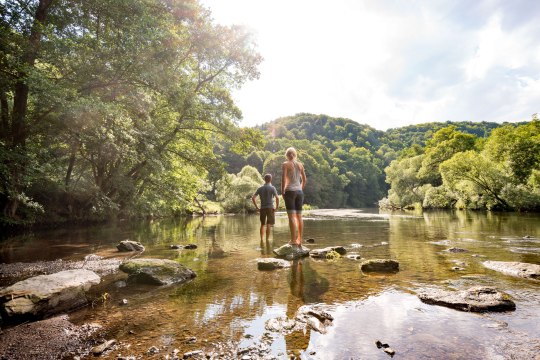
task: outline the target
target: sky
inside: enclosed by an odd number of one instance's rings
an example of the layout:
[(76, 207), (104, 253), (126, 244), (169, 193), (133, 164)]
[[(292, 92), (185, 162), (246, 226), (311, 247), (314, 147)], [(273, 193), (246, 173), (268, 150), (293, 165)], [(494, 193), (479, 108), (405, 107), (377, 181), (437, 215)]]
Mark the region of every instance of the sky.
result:
[(232, 95), (243, 114), (242, 126), (253, 126), (302, 112), (347, 118), (380, 130), (434, 121), (477, 121), (510, 122), (530, 120), (534, 113), (540, 113), (540, 1), (535, 0), (246, 0), (201, 0), (202, 4), (211, 10), (215, 23), (242, 25), (252, 32), (259, 52), (265, 58), (260, 66), (260, 78), (247, 83)]

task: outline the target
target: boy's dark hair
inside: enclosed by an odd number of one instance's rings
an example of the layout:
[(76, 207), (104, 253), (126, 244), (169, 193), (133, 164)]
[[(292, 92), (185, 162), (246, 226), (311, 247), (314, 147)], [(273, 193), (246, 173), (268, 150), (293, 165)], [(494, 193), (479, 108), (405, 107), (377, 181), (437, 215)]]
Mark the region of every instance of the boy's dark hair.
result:
[(264, 177), (265, 182), (267, 183), (271, 182), (272, 178), (272, 175), (270, 174), (265, 174)]

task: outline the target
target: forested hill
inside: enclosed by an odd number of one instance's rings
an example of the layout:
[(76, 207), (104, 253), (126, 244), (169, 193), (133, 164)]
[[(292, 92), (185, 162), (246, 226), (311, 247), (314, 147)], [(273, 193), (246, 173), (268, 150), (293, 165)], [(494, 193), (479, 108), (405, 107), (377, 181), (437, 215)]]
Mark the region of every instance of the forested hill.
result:
[[(267, 142), (263, 148), (254, 150), (246, 156), (241, 156), (221, 148), (227, 172), (237, 177), (231, 180), (244, 184), (238, 177), (243, 167), (247, 165), (254, 167), (261, 174), (266, 173), (279, 174), (284, 152), (290, 145), (298, 148), (300, 160), (305, 163), (310, 182), (306, 190), (306, 201), (314, 206), (323, 207), (357, 207), (376, 206), (379, 200), (386, 195), (388, 187), (384, 170), (393, 160), (422, 152), (428, 142), (436, 132), (451, 125), (461, 132), (473, 135), (478, 138), (486, 137), (501, 124), (490, 122), (427, 123), (382, 131), (348, 119), (303, 113), (277, 119), (258, 127)], [(241, 203), (230, 204), (229, 211), (238, 211)], [(280, 178), (274, 178), (274, 184), (280, 186)]]

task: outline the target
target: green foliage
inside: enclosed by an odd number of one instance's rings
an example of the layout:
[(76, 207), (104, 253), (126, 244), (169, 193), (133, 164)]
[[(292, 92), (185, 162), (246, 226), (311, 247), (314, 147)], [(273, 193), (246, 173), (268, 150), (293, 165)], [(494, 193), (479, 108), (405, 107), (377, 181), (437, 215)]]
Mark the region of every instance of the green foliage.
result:
[(427, 143), (425, 150), (421, 168), (420, 167), (418, 176), (426, 183), (429, 183), (435, 186), (440, 186), (442, 180), (439, 171), (439, 165), (453, 156), (458, 153), (473, 149), (475, 144), (476, 137), (470, 134), (466, 134), (458, 131), (456, 126), (452, 125), (437, 131)]
[[(223, 173), (218, 152), (214, 151), (215, 144), (222, 141), (233, 151), (243, 156), (264, 145), (261, 133), (255, 129), (242, 129), (235, 126), (242, 115), (231, 98), (231, 90), (258, 76), (257, 67), (262, 58), (255, 52), (250, 34), (240, 27), (225, 27), (213, 23), (209, 13), (195, 0), (168, 2), (153, 0), (86, 1), (70, 0), (33, 0), (25, 2), (7, 0), (2, 2), (0, 14), (0, 116), (0, 178), (1, 182), (0, 203), (7, 221), (19, 222), (32, 219), (26, 212), (41, 209), (30, 199), (37, 199), (49, 217), (75, 219), (103, 219), (116, 216), (166, 215), (190, 211), (201, 190), (211, 193)], [(45, 190), (50, 196), (42, 196)]]
[(526, 182), (532, 171), (540, 167), (540, 120), (535, 118), (529, 123), (518, 126), (508, 125), (494, 130), (491, 136), (485, 144), (485, 153), (493, 160), (500, 163), (504, 163), (510, 172), (514, 181), (518, 183), (522, 183)]
[[(489, 137), (480, 140), (473, 135), (458, 131), (458, 126), (449, 126), (436, 131), (431, 138), (425, 141), (426, 145), (421, 155), (416, 155), (421, 149), (417, 144), (401, 153), (403, 157), (395, 161), (386, 169), (387, 181), (391, 186), (387, 197), (380, 202), (380, 207), (399, 208), (410, 206), (420, 200), (423, 208), (447, 208), (454, 207), (460, 209), (519, 210), (536, 210), (540, 208), (539, 188), (540, 178), (540, 121), (534, 116), (531, 122), (507, 125), (494, 129)], [(418, 167), (419, 158), (423, 159)]]
[(395, 160), (385, 169), (386, 175), (386, 182), (390, 184), (391, 187), (388, 194), (388, 198), (383, 203), (386, 207), (397, 208), (402, 208), (411, 205), (416, 202), (421, 202), (423, 199), (423, 194), (425, 190), (422, 186), (422, 182), (418, 175), (418, 172), (421, 167), (424, 157), (424, 155), (419, 155), (414, 157), (400, 160)]
[(259, 187), (263, 185), (264, 181), (256, 168), (250, 166), (246, 166), (237, 174), (227, 174), (220, 181), (217, 188), (217, 199), (220, 203), (226, 213), (255, 212), (255, 208), (251, 200), (251, 197)]

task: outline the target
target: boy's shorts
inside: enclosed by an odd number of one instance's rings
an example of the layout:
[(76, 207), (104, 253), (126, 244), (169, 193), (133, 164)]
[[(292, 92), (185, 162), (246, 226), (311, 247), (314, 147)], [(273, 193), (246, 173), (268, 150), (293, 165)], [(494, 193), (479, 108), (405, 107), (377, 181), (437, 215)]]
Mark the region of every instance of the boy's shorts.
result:
[(266, 225), (266, 224), (270, 225), (274, 225), (275, 223), (275, 213), (273, 208), (266, 208), (264, 209), (260, 209), (260, 219), (261, 225)]

